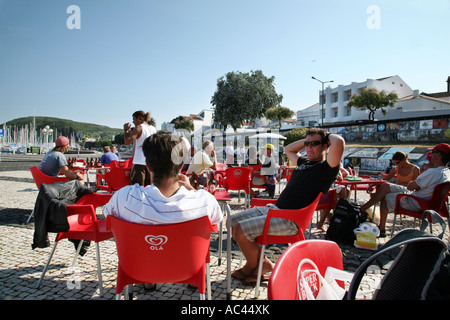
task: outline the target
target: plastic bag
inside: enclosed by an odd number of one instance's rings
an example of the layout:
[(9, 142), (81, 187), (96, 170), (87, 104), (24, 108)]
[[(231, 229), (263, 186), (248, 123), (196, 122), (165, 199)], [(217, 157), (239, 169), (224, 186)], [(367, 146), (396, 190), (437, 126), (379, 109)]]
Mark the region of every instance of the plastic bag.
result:
[[(299, 264), (297, 271), (297, 289), (298, 295), (301, 300), (342, 300), (345, 294), (345, 289), (341, 288), (335, 280), (347, 281), (351, 281), (353, 277), (353, 274), (332, 267), (328, 267), (324, 278), (320, 273), (317, 267), (313, 261), (309, 259), (303, 259)], [(302, 270), (304, 265), (309, 264), (309, 268)]]
[(354, 242), (354, 246), (358, 248), (374, 250), (377, 250), (378, 248), (376, 237), (378, 236), (380, 232), (378, 228), (374, 223), (368, 222), (364, 222), (357, 228), (353, 230), (356, 235), (356, 239)]

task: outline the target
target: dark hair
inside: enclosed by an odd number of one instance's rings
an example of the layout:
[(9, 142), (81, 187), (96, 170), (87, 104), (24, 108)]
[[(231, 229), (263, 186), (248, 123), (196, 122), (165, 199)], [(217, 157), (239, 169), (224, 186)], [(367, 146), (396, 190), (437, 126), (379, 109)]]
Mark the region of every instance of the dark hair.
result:
[(392, 160), (403, 161), (401, 160), (408, 159), (408, 155), (403, 152), (399, 151), (397, 151), (397, 153), (396, 151), (392, 157)]
[(161, 130), (145, 139), (142, 147), (146, 160), (147, 164), (153, 173), (153, 182), (156, 184), (160, 183), (164, 177), (177, 177), (179, 171), (183, 164), (182, 160), (184, 152), (183, 148), (174, 151), (180, 150), (175, 155), (179, 163), (174, 163), (173, 158), (173, 150), (182, 140), (181, 136), (164, 130)]
[(442, 163), (443, 161), (444, 166), (448, 165), (448, 164), (450, 161), (450, 153), (445, 153), (438, 150), (438, 151), (441, 155)]
[(149, 112), (145, 113), (145, 112), (141, 110), (139, 111), (134, 112), (132, 116), (137, 118), (144, 122), (148, 121), (151, 117)]
[(326, 131), (320, 128), (314, 127), (312, 128), (308, 128), (306, 132), (306, 136), (310, 135), (319, 134), (321, 137), (322, 144), (328, 143), (328, 135)]

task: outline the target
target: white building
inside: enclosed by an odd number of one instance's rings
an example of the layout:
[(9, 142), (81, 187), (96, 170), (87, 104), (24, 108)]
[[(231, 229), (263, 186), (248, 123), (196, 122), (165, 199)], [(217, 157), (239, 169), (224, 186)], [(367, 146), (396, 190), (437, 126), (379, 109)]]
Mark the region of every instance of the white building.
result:
[[(347, 104), (351, 97), (356, 93), (360, 93), (363, 88), (369, 89), (374, 88), (379, 91), (383, 90), (388, 93), (394, 92), (398, 95), (399, 99), (413, 95), (413, 91), (398, 75), (377, 79), (368, 79), (363, 82), (353, 82), (347, 85), (339, 85), (334, 88), (329, 87), (319, 91), (319, 104), (316, 104), (304, 110), (299, 111), (297, 115), (297, 120), (306, 124), (304, 125), (309, 125), (317, 121), (318, 124), (322, 123), (322, 118), (321, 114), (323, 101), (323, 125), (335, 123), (352, 121), (357, 120), (368, 120), (368, 110), (361, 110), (354, 107), (350, 108)], [(313, 116), (314, 110), (317, 110), (317, 118)]]
[[(196, 114), (190, 114), (190, 116), (185, 116), (185, 118), (189, 118), (193, 120), (194, 128), (193, 132), (202, 131), (209, 129), (213, 126), (213, 119), (214, 111), (210, 109), (203, 109), (200, 113)], [(165, 122), (161, 125), (161, 129), (171, 131), (171, 132), (175, 130), (174, 124), (168, 123), (169, 122)]]

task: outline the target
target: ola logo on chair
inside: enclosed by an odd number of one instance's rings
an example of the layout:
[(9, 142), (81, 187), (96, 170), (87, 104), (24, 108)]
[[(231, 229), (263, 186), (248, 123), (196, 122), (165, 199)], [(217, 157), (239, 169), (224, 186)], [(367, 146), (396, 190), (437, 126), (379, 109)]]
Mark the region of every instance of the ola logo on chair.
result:
[(163, 235), (153, 236), (155, 235), (149, 235), (145, 236), (145, 241), (150, 244), (150, 250), (164, 250), (162, 247), (168, 240), (167, 236)]

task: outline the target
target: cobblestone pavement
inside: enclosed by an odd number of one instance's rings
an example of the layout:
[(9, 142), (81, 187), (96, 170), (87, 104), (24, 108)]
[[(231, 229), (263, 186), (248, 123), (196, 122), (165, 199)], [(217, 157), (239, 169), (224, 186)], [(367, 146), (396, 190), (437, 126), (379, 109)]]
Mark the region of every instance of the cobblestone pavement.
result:
[[(40, 288), (36, 288), (41, 272), (47, 260), (51, 248), (31, 250), (34, 229), (33, 218), (29, 224), (24, 224), (33, 208), (38, 191), (29, 171), (2, 171), (0, 176), (0, 295), (7, 300), (115, 300), (115, 282), (117, 269), (117, 258), (114, 240), (100, 242), (100, 248), (104, 294), (100, 297), (98, 287), (94, 243), (88, 250), (87, 254), (79, 259), (76, 267), (70, 266), (75, 252), (74, 245), (66, 240), (61, 241), (52, 260), (50, 267)], [(134, 300), (199, 300), (198, 291), (181, 284), (160, 284), (155, 292), (146, 292), (140, 284), (134, 287)], [(217, 234), (213, 234), (211, 244), (211, 279), (213, 300), (225, 300), (227, 287), (226, 276), (226, 244), (224, 240), (224, 251), (221, 266), (218, 265)], [(371, 267), (367, 275), (362, 279), (358, 298), (370, 298), (381, 276), (388, 268), (391, 262), (387, 259), (381, 260)], [(371, 255), (373, 251), (356, 248), (352, 246), (341, 246), (345, 271), (354, 272), (363, 260)], [(233, 278), (231, 285), (233, 300), (253, 300), (254, 287), (245, 285)], [(275, 262), (287, 245), (277, 245), (269, 248), (266, 252), (270, 259)], [(243, 210), (243, 200), (238, 201), (237, 192), (231, 192), (233, 200), (229, 203), (233, 213)], [(240, 254), (235, 242), (232, 249), (232, 270), (238, 268)], [(325, 233), (315, 228), (316, 217), (314, 216), (311, 239), (324, 239)], [(263, 282), (259, 298), (261, 300), (267, 300), (267, 282)], [(412, 219), (404, 218), (400, 228), (412, 227)], [(378, 244), (382, 246), (389, 238), (378, 238)], [(388, 218), (387, 231), (392, 227), (392, 220)], [(366, 194), (360, 191), (357, 197), (364, 198)], [(50, 234), (51, 245), (53, 245), (54, 234)], [(448, 231), (443, 239), (448, 243)], [(226, 238), (226, 230), (224, 230), (224, 239)]]

